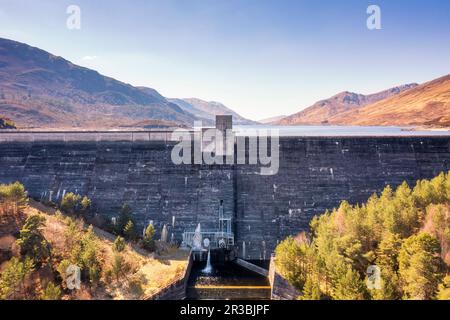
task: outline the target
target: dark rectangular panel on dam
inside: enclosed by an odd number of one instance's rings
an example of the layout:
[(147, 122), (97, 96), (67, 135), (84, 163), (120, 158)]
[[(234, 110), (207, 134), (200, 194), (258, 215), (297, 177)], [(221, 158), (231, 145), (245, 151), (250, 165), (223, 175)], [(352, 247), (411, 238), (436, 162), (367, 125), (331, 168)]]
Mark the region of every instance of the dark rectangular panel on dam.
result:
[(216, 229), (219, 203), (223, 199), (225, 214), (234, 216), (235, 238), (239, 257), (247, 259), (269, 259), (271, 253), (279, 240), (307, 229), (312, 217), (338, 205), (341, 200), (347, 200), (353, 203), (365, 201), (372, 193), (380, 191), (387, 185), (397, 186), (405, 180), (412, 185), (419, 179), (432, 177), (450, 169), (450, 138), (443, 137), (281, 137), (280, 142), (280, 166), (278, 174), (271, 176), (261, 176), (258, 165), (174, 165), (171, 160), (171, 151), (175, 142), (155, 141), (21, 141), (0, 142), (0, 183), (19, 181), (24, 183), (31, 197), (59, 202), (65, 192), (76, 192), (90, 197), (98, 213), (109, 217), (116, 216), (123, 203), (129, 203), (141, 229), (152, 219), (159, 232), (164, 224), (171, 224), (175, 216), (175, 226), (171, 231), (179, 242), (184, 230), (192, 230), (201, 222), (203, 230)]

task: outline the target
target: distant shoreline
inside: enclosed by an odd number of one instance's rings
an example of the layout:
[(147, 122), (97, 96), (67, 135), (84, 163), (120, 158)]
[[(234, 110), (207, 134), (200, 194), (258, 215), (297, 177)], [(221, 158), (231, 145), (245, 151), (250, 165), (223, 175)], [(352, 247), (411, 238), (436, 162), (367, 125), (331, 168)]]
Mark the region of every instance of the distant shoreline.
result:
[(404, 131), (424, 131), (441, 132), (446, 132), (450, 131), (450, 127), (442, 127), (424, 126), (423, 126), (412, 127), (414, 128), (401, 129)]

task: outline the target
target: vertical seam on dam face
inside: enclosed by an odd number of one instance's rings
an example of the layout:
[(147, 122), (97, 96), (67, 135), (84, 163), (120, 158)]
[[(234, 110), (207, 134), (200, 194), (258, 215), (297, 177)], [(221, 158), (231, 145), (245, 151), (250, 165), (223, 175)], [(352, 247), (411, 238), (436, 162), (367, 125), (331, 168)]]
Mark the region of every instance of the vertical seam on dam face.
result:
[(372, 193), (381, 191), (388, 183), (394, 187), (405, 181), (413, 185), (418, 179), (429, 178), (449, 169), (450, 152), (449, 137), (282, 137), (280, 141), (280, 166), (278, 174), (271, 176), (260, 176), (259, 165), (176, 165), (171, 162), (172, 143), (163, 141), (140, 142), (82, 141), (22, 142), (18, 141), (0, 142), (0, 183), (23, 182), (32, 198), (59, 201), (64, 192), (76, 192), (91, 197), (96, 211), (109, 218), (118, 214), (120, 207), (126, 202), (131, 206), (137, 222), (142, 227), (152, 219), (158, 232), (175, 217), (174, 238), (180, 242), (184, 230), (193, 230), (199, 222), (205, 230), (216, 229), (219, 203), (222, 199), (225, 214), (234, 217), (235, 242), (239, 248), (245, 242), (246, 257), (242, 257), (242, 247), (237, 251), (239, 257), (249, 259), (268, 259), (278, 240), (307, 229), (312, 217), (336, 206), (344, 199), (352, 203), (365, 201)]

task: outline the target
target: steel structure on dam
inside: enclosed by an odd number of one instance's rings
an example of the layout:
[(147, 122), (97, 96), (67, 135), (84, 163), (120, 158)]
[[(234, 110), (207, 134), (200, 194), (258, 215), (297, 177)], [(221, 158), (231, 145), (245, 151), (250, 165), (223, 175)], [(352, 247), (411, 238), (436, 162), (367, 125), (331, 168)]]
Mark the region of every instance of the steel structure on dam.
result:
[(136, 220), (142, 228), (151, 220), (160, 232), (165, 224), (175, 240), (181, 242), (184, 231), (194, 231), (200, 222), (203, 230), (214, 230), (217, 226), (219, 206), (222, 200), (224, 214), (231, 217), (235, 247), (238, 257), (246, 259), (268, 259), (279, 240), (307, 229), (311, 217), (337, 206), (343, 199), (353, 203), (365, 201), (372, 193), (381, 191), (388, 184), (395, 187), (405, 180), (412, 185), (419, 179), (432, 177), (450, 169), (450, 138), (441, 136), (397, 137), (281, 137), (279, 141), (279, 174), (266, 176), (260, 175), (259, 165), (206, 165), (202, 164), (176, 165), (171, 162), (171, 151), (176, 142), (171, 140), (166, 132), (138, 132), (86, 132), (78, 133), (56, 132), (4, 132), (0, 133), (0, 183), (23, 182), (31, 197), (58, 202), (68, 191), (90, 196), (96, 213), (109, 217), (116, 216), (124, 202), (131, 206)]

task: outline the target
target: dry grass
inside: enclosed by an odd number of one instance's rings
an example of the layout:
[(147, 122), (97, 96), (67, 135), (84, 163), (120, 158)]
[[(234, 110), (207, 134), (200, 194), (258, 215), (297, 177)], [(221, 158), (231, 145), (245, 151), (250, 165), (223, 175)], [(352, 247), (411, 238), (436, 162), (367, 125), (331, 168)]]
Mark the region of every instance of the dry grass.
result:
[[(184, 275), (188, 260), (188, 253), (176, 248), (170, 248), (164, 255), (160, 256), (146, 251), (134, 245), (128, 244), (122, 254), (126, 263), (130, 266), (130, 270), (122, 280), (118, 281), (114, 280), (108, 283), (103, 278), (104, 286), (100, 287), (95, 290), (82, 290), (79, 295), (65, 298), (86, 299), (105, 299), (109, 298), (118, 299), (135, 299), (154, 294), (169, 284), (177, 280)], [(38, 214), (46, 218), (46, 223), (43, 233), (45, 237), (50, 243), (55, 256), (64, 256), (70, 248), (66, 248), (66, 230), (68, 226), (68, 218), (55, 213), (54, 209), (47, 208), (38, 203), (31, 201), (29, 206), (26, 210), (26, 215), (33, 215)], [(115, 253), (113, 250), (113, 244), (115, 236), (98, 228), (93, 227), (93, 230), (97, 238), (97, 243), (104, 271), (111, 265)], [(130, 290), (130, 281), (140, 282), (142, 289), (142, 294), (137, 295)], [(80, 221), (80, 228), (86, 230), (87, 226)]]

